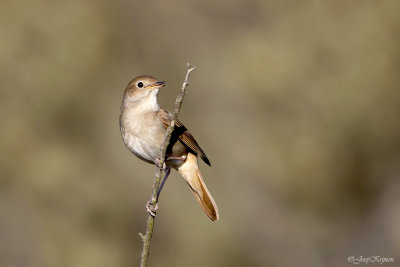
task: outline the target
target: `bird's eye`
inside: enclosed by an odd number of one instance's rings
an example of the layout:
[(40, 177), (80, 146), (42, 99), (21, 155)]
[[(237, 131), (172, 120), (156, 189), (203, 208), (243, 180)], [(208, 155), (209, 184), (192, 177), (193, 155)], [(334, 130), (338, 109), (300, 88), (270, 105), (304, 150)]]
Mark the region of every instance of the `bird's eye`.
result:
[(140, 88), (144, 87), (143, 86), (143, 83), (141, 82), (140, 82), (136, 85)]

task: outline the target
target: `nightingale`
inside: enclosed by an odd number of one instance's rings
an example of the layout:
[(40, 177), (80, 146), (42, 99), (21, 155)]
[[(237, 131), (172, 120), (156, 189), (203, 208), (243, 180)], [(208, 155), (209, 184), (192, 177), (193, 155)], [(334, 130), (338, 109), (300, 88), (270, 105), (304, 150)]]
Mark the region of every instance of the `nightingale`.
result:
[[(142, 75), (137, 77), (130, 81), (125, 90), (121, 107), (120, 120), (120, 128), (123, 141), (129, 150), (140, 159), (151, 164), (156, 164), (161, 154), (161, 147), (164, 142), (167, 128), (172, 120), (172, 114), (158, 105), (157, 98), (159, 90), (167, 84), (163, 81), (159, 81), (151, 76)], [(165, 158), (165, 177), (164, 177), (157, 195), (157, 199), (168, 176), (171, 168), (177, 170), (187, 183), (206, 214), (212, 221), (218, 220), (219, 214), (217, 206), (204, 181), (199, 168), (197, 159), (198, 155), (207, 165), (211, 166), (210, 161), (193, 136), (179, 120), (176, 120), (176, 124), (172, 134)], [(147, 206), (148, 211), (151, 212)]]

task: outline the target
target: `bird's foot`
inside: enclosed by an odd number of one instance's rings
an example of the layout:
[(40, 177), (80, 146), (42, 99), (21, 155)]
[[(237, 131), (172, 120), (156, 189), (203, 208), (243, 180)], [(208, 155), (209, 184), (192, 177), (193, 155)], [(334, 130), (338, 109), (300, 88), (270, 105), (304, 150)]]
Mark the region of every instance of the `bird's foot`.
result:
[(186, 160), (186, 156), (169, 156), (171, 157), (167, 157), (168, 162), (170, 160), (178, 160), (185, 161)]
[(158, 209), (158, 203), (157, 203), (154, 205), (150, 200), (146, 202), (146, 209), (149, 214), (153, 217), (157, 216), (156, 215), (156, 213)]
[(166, 159), (166, 163), (167, 161), (169, 165), (174, 166), (178, 166), (184, 163), (186, 159), (186, 156), (184, 155), (182, 156), (167, 156)]
[(166, 169), (166, 164), (164, 160), (164, 162), (161, 166), (160, 160), (161, 162), (161, 153), (159, 153), (156, 155), (155, 164), (156, 166), (161, 169), (164, 170)]

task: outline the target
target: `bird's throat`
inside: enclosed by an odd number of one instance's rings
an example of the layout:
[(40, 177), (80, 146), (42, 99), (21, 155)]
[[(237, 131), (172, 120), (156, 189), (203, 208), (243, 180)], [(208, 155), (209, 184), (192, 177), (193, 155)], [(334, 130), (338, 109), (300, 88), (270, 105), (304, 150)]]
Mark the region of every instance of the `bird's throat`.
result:
[(147, 101), (148, 108), (153, 111), (158, 111), (160, 107), (159, 106), (157, 101), (158, 91), (159, 90), (152, 90), (148, 95), (146, 98), (147, 98), (146, 103)]
[(125, 108), (129, 108), (132, 109), (132, 107), (135, 111), (139, 113), (144, 112), (155, 112), (159, 110), (160, 108), (157, 101), (158, 90), (154, 90), (150, 91), (144, 96), (138, 99), (125, 102), (124, 104)]

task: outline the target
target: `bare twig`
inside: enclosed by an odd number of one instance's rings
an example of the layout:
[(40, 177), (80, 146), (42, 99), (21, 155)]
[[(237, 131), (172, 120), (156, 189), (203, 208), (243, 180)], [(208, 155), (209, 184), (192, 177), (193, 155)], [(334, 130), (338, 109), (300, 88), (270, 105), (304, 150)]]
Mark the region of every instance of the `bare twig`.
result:
[[(196, 68), (187, 63), (187, 72), (180, 92), (175, 102), (175, 106), (172, 119), (170, 124), (167, 130), (164, 143), (161, 149), (161, 156), (158, 160), (158, 166), (163, 166), (164, 164), (166, 152), (170, 141), (171, 136), (175, 126), (176, 120), (180, 111), (181, 106), (185, 95), (185, 91), (188, 85), (189, 85), (188, 80), (189, 74)], [(148, 262), (149, 252), (154, 226), (155, 217), (149, 214), (147, 222), (146, 235), (139, 233), (143, 242), (143, 246), (141, 258), (141, 267), (146, 267)], [(150, 203), (154, 208), (158, 202), (157, 195), (160, 186), (162, 174), (162, 168), (157, 167), (154, 181), (152, 191), (152, 195)]]

